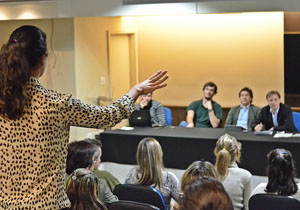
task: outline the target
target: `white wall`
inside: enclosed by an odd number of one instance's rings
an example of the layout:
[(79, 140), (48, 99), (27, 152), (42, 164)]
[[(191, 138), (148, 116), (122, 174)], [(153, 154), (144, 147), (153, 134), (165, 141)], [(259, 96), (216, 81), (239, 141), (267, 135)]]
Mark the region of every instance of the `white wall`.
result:
[(77, 17), (100, 16), (114, 16), (137, 15), (172, 14), (184, 14), (207, 13), (241, 12), (252, 11), (300, 11), (300, 0), (252, 0), (244, 1), (246, 0), (234, 1), (207, 1), (195, 3), (173, 3), (163, 4), (131, 5), (122, 5), (122, 0), (52, 0), (44, 2), (18, 3), (0, 3), (0, 20), (27, 19), (48, 18)]

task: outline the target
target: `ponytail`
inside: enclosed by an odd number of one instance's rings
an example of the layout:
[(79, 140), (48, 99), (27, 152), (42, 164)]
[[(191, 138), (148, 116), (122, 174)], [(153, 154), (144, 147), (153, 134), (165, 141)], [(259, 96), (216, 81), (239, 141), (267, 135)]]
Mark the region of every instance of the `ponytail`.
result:
[(231, 162), (231, 157), (229, 152), (224, 148), (221, 150), (218, 151), (216, 157), (216, 162), (215, 166), (218, 173), (222, 181), (227, 176), (228, 172), (228, 167), (230, 166)]
[(236, 138), (227, 134), (224, 134), (224, 135), (220, 137), (216, 143), (216, 146), (214, 150), (214, 153), (216, 157), (216, 161), (215, 166), (218, 173), (220, 179), (223, 180), (227, 177), (228, 173), (228, 168), (234, 160), (235, 161), (239, 161), (240, 155), (241, 144), (236, 140)]
[(18, 119), (22, 116), (25, 103), (26, 93), (26, 85), (29, 79), (30, 75), (30, 68), (27, 61), (26, 57), (22, 54), (22, 43), (16, 43), (10, 41), (2, 47), (0, 53), (0, 79), (0, 114), (12, 120)]
[(19, 119), (23, 115), (27, 97), (27, 86), (32, 70), (34, 70), (40, 65), (42, 56), (46, 54), (47, 56), (46, 38), (46, 34), (38, 28), (34, 26), (21, 26), (12, 33), (8, 42), (1, 47), (0, 54), (0, 115), (11, 120)]

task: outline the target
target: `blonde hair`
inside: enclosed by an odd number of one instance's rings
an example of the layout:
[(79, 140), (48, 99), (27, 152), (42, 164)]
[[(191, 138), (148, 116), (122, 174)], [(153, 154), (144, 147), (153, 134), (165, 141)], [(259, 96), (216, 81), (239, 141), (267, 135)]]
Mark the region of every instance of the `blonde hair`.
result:
[(148, 186), (153, 185), (159, 187), (161, 186), (162, 182), (162, 172), (164, 167), (163, 164), (163, 159), (162, 161), (163, 153), (161, 147), (159, 143), (156, 139), (149, 137), (145, 137), (147, 138), (142, 139), (139, 144), (138, 147), (136, 157), (138, 165), (137, 174), (137, 184), (146, 185)]
[(195, 161), (188, 167), (183, 176), (181, 180), (181, 190), (182, 192), (185, 190), (186, 186), (190, 185), (191, 183), (200, 179), (203, 177), (211, 177), (217, 179), (218, 179), (218, 175), (215, 169), (214, 165), (207, 161)]
[(239, 162), (240, 158), (241, 143), (236, 140), (236, 138), (227, 134), (224, 134), (224, 135), (220, 137), (216, 143), (216, 146), (214, 150), (214, 153), (216, 157), (216, 162), (215, 166), (221, 180), (224, 180), (228, 174), (228, 168), (233, 161), (235, 161)]
[(98, 197), (99, 190), (99, 183), (98, 178), (93, 175), (92, 171), (83, 168), (79, 168), (79, 169), (74, 170), (68, 179), (66, 184), (66, 188), (67, 194), (71, 202), (71, 206), (70, 210), (107, 210), (107, 209), (104, 204), (100, 201)]

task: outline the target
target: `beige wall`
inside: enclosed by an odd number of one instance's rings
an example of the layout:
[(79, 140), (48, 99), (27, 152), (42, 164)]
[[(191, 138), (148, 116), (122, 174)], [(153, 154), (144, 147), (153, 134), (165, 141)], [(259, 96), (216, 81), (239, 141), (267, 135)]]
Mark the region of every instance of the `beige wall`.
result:
[[(83, 18), (74, 18), (75, 46), (75, 55), (76, 77), (76, 90), (78, 98), (85, 102), (95, 104), (98, 96), (108, 97), (108, 76), (107, 47), (107, 31), (118, 32), (120, 31), (121, 17), (91, 17)], [(84, 138), (87, 134), (91, 132), (95, 133), (100, 132), (96, 129), (92, 129), (80, 128), (82, 129), (77, 129), (78, 139)], [(105, 82), (102, 86), (100, 83), (101, 77), (105, 78)], [(124, 90), (125, 93), (128, 90)]]
[(157, 69), (168, 69), (170, 78), (168, 82), (168, 87), (156, 93), (154, 97), (166, 105), (178, 105), (186, 106), (192, 101), (202, 97), (202, 85), (208, 81), (213, 81), (218, 85), (219, 91), (215, 98), (223, 107), (230, 107), (239, 103), (237, 95), (239, 90), (246, 85), (254, 90), (254, 103), (261, 106), (266, 104), (265, 97), (266, 92), (271, 89), (277, 89), (283, 96), (284, 90), (283, 35), (283, 13), (278, 11), (273, 13), (247, 13), (225, 14), (216, 14), (181, 16), (123, 17), (122, 23), (123, 30), (138, 30), (138, 59), (140, 80), (144, 79)]
[[(97, 17), (66, 19), (53, 19), (53, 30), (51, 20), (1, 21), (0, 26), (1, 33), (0, 40), (1, 45), (6, 42), (10, 33), (18, 26), (25, 24), (34, 24), (46, 32), (48, 36), (49, 59), (47, 72), (41, 79), (42, 84), (48, 88), (57, 90), (61, 92), (69, 92), (83, 101), (89, 103), (95, 103), (98, 96), (108, 96), (107, 40), (106, 32), (137, 32), (138, 41), (137, 50), (138, 48), (139, 79), (143, 80), (157, 69), (162, 68), (168, 69), (170, 77), (168, 81), (168, 87), (155, 93), (154, 97), (166, 105), (187, 105), (192, 101), (202, 97), (201, 89), (204, 82), (211, 80), (218, 84), (219, 92), (215, 99), (227, 108), (238, 103), (237, 93), (242, 86), (250, 86), (254, 91), (254, 102), (259, 105), (265, 105), (265, 93), (270, 89), (278, 89), (283, 95), (283, 12), (275, 13), (248, 13), (181, 16), (122, 17)], [(71, 128), (71, 139), (81, 139), (86, 137), (89, 132), (97, 133), (97, 130)], [(101, 77), (105, 78), (105, 84), (100, 84)], [(51, 35), (53, 31), (52, 42)]]

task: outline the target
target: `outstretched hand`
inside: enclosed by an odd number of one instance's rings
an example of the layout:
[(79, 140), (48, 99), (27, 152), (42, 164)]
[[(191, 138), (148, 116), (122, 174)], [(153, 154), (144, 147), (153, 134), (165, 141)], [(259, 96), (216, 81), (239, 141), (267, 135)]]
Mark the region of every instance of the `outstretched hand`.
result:
[(144, 81), (136, 85), (128, 91), (128, 95), (132, 96), (134, 99), (135, 100), (137, 99), (139, 95), (144, 94), (146, 94), (152, 92), (156, 90), (164, 87), (168, 85), (162, 83), (168, 79), (167, 72), (167, 70), (160, 70), (158, 71), (150, 77)]

